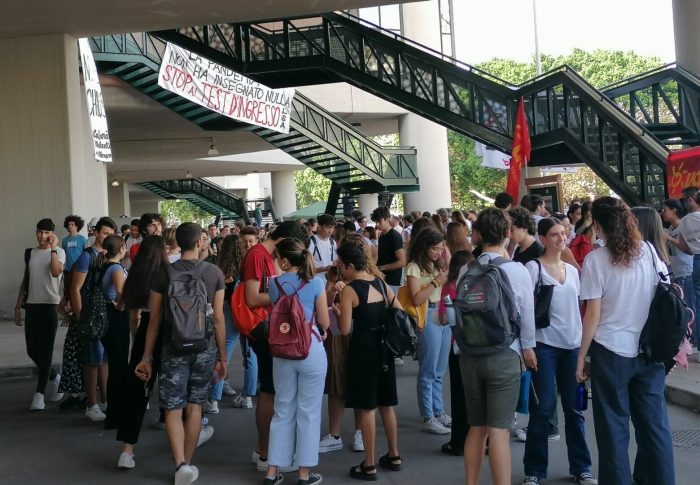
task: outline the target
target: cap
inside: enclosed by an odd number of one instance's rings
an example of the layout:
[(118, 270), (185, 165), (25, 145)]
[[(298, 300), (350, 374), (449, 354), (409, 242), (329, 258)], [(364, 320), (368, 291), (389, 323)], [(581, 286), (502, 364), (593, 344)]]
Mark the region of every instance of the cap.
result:
[(92, 228), (96, 226), (97, 222), (99, 221), (99, 217), (94, 217), (92, 218), (91, 218), (88, 224), (88, 227)]

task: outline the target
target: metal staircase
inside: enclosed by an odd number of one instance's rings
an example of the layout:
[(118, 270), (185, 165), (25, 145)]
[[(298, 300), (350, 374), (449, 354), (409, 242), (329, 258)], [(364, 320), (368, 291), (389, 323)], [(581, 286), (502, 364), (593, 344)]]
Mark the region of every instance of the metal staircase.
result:
[(639, 123), (643, 125), (667, 146), (682, 147), (700, 145), (700, 78), (676, 63), (672, 63), (617, 82), (601, 89), (607, 96), (617, 102), (620, 107)]
[[(345, 121), (328, 112), (300, 93), (296, 93), (293, 101), (289, 135), (258, 127), (247, 128), (276, 147), (284, 151), (333, 181), (349, 193), (353, 194), (389, 191), (398, 192), (415, 191), (419, 189), (416, 164), (416, 152), (414, 148), (381, 146)], [(91, 38), (91, 45), (98, 68), (103, 73), (117, 76), (150, 97), (206, 130), (225, 130), (240, 129), (246, 125), (230, 119), (163, 89), (157, 84), (158, 72), (165, 47), (165, 42), (147, 33), (132, 33)]]
[(224, 188), (205, 179), (199, 178), (145, 182), (139, 184), (145, 188), (165, 199), (186, 199), (198, 207), (215, 216), (230, 219), (244, 219), (248, 225), (250, 220), (244, 199), (230, 192)]
[(502, 151), (510, 152), (517, 100), (524, 97), (531, 129), (533, 165), (586, 163), (609, 185), (631, 204), (649, 203), (659, 204), (665, 196), (664, 171), (668, 149), (646, 128), (639, 124), (616, 104), (588, 83), (570, 67), (564, 66), (520, 85), (514, 86), (485, 72), (445, 56), (410, 40), (346, 14), (330, 13), (316, 16), (263, 22), (196, 26), (152, 33), (157, 37), (177, 44), (273, 87), (291, 86), (344, 81), (369, 91), (409, 110)]

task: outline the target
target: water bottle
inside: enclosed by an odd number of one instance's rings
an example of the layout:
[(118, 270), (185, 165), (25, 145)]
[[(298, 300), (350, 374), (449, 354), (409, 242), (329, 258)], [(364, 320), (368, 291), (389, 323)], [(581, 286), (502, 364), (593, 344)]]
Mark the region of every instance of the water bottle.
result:
[(576, 411), (583, 411), (587, 410), (588, 406), (588, 390), (584, 382), (579, 383), (576, 389)]
[(456, 316), (454, 307), (450, 296), (446, 295), (443, 299), (443, 302), (446, 308), (447, 319), (450, 327), (456, 326)]

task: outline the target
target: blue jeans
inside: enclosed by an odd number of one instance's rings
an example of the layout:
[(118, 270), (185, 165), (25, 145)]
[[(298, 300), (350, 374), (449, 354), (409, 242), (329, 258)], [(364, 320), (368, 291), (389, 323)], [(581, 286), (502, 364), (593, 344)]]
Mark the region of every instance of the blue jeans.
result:
[(537, 342), (535, 353), (537, 357), (537, 371), (532, 373), (532, 382), (540, 403), (530, 400), (530, 414), (523, 462), (526, 476), (533, 475), (543, 479), (547, 477), (548, 457), (548, 436), (550, 428), (549, 422), (551, 414), (556, 411), (556, 403), (555, 378), (561, 397), (561, 401), (565, 419), (565, 432), (570, 474), (575, 475), (591, 471), (591, 457), (585, 439), (584, 415), (575, 408), (577, 383), (575, 374), (579, 349), (562, 349)]
[[(247, 360), (247, 364), (244, 369), (244, 385), (243, 394), (247, 396), (253, 396), (256, 394), (257, 374), (257, 360), (254, 352), (248, 347), (247, 352), (248, 355), (244, 355), (244, 361)], [(233, 324), (233, 317), (230, 305), (224, 304), (224, 314), (226, 333), (226, 347), (227, 361), (230, 361), (232, 353), (240, 338), (240, 334)], [(224, 381), (222, 380), (213, 385), (210, 395), (210, 400), (222, 400)]]
[(418, 353), (419, 367), (417, 383), (418, 391), (418, 401), (420, 412), (424, 418), (430, 418), (441, 415), (444, 411), (443, 398), (443, 377), (447, 369), (451, 338), (451, 330), (449, 326), (433, 323), (433, 314), (437, 312), (437, 307), (429, 307), (424, 329), (418, 333)]
[(270, 426), (268, 464), (285, 467), (292, 465), (293, 457), (296, 452), (296, 461), (300, 467), (312, 467), (318, 464), (319, 437), (321, 429), (323, 393), (327, 368), (327, 358), (323, 344), (312, 334), (312, 341), (308, 356), (304, 360), (273, 359), (273, 377), (275, 385), (274, 413)]
[(643, 353), (634, 358), (626, 358), (612, 352), (594, 341), (591, 347), (591, 382), (593, 393), (593, 409), (596, 438), (599, 454), (599, 485), (631, 485), (632, 481), (628, 452), (630, 436), (629, 424), (630, 416), (635, 428), (639, 456), (644, 456), (644, 464), (636, 467), (647, 483), (657, 485), (675, 485), (675, 478), (672, 441), (664, 394), (665, 373), (663, 364), (649, 362)]

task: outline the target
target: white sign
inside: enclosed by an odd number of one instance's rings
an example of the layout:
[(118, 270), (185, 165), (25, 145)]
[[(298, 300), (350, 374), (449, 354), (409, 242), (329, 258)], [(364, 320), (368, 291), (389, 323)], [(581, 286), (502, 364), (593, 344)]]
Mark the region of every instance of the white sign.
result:
[(168, 43), (159, 72), (158, 84), (165, 89), (227, 117), (283, 133), (289, 133), (291, 105), (295, 89), (279, 89), (275, 90), (260, 84), (228, 68), (213, 62), (178, 46)]
[(79, 45), (80, 56), (83, 70), (83, 82), (86, 96), (95, 157), (97, 161), (106, 162), (112, 162), (112, 154), (105, 108), (100, 86), (98, 73), (89, 43), (88, 38), (79, 38)]
[(509, 170), (510, 160), (511, 156), (499, 151), (498, 151), (479, 142), (475, 142), (475, 155), (482, 157), (481, 167), (486, 167), (505, 170)]

